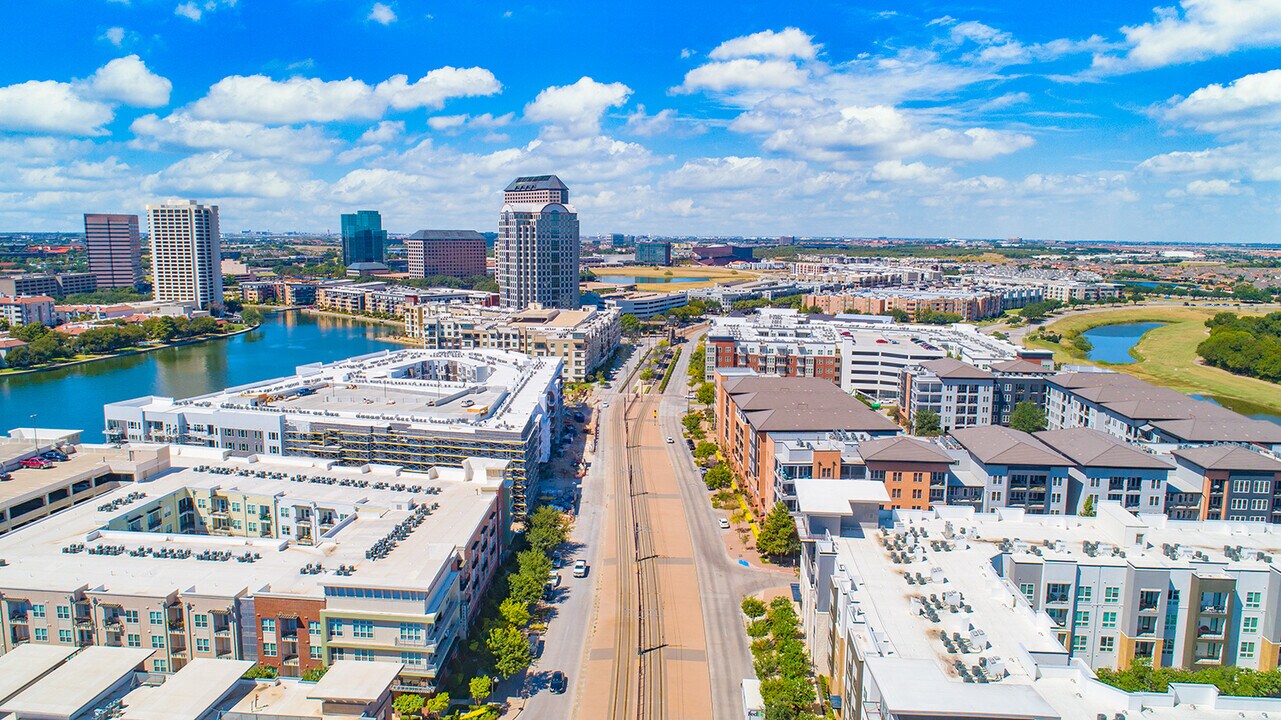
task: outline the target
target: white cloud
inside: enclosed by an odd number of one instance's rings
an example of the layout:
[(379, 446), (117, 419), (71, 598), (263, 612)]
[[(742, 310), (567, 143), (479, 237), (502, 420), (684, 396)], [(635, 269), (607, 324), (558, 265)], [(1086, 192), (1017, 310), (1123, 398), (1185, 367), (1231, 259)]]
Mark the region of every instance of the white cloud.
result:
[(663, 109), (653, 115), (648, 115), (644, 105), (639, 105), (635, 111), (627, 116), (627, 128), (630, 133), (644, 137), (650, 137), (671, 132), (674, 127), (676, 112), (670, 109)]
[(357, 141), (362, 144), (386, 144), (394, 141), (404, 134), (406, 124), (402, 121), (383, 121), (371, 127), (362, 134)]
[(466, 128), (481, 129), (493, 129), (508, 126), (514, 118), (514, 113), (509, 113), (499, 116), (495, 116), (489, 113), (478, 115), (472, 115), (466, 114), (435, 116), (428, 118), (428, 124), (433, 130), (458, 132)]
[(941, 168), (929, 166), (922, 162), (915, 162), (906, 164), (898, 160), (887, 160), (876, 163), (869, 177), (873, 180), (883, 182), (927, 184), (934, 184), (942, 182), (950, 178), (953, 174), (949, 168)]
[(502, 88), (491, 72), (482, 68), (456, 68), (447, 66), (433, 70), (411, 85), (405, 75), (397, 75), (373, 87), (362, 81), (351, 78), (333, 81), (298, 77), (277, 81), (262, 75), (226, 77), (214, 84), (205, 96), (192, 105), (192, 114), (210, 119), (254, 121), (275, 124), (381, 118), (390, 108), (405, 110), (419, 107), (438, 108), (451, 98), (496, 94)]
[(714, 60), (724, 60), (747, 57), (794, 58), (805, 60), (813, 60), (822, 45), (815, 45), (811, 36), (794, 27), (789, 27), (779, 32), (767, 30), (725, 41), (711, 51), (708, 56)]
[(525, 107), (524, 116), (531, 121), (551, 125), (575, 136), (592, 135), (599, 132), (601, 116), (609, 108), (623, 106), (632, 92), (631, 88), (619, 82), (604, 84), (585, 75), (572, 85), (548, 87), (540, 92), (534, 100)]
[(194, 196), (214, 198), (237, 197), (290, 199), (294, 203), (311, 199), (324, 185), (302, 173), (269, 160), (248, 160), (237, 158), (230, 150), (198, 154), (178, 161), (161, 171), (147, 176), (140, 185), (144, 191), (159, 195)]
[(126, 37), (126, 31), (123, 27), (115, 26), (107, 29), (101, 37), (116, 47), (121, 47)]
[(686, 161), (682, 166), (665, 177), (665, 184), (677, 189), (718, 190), (726, 191), (745, 188), (790, 186), (805, 176), (810, 168), (803, 161), (754, 157), (728, 156), (724, 157), (694, 159)]
[(1165, 120), (1188, 125), (1204, 132), (1223, 133), (1260, 125), (1273, 126), (1281, 121), (1281, 69), (1244, 76), (1226, 85), (1213, 84), (1200, 88), (1185, 98), (1179, 97), (1172, 98), (1158, 112)]
[(377, 1), (373, 6), (367, 18), (369, 20), (384, 25), (389, 25), (397, 20), (397, 16), (393, 9), (388, 5)]
[(197, 22), (203, 17), (203, 12), (199, 5), (194, 2), (186, 2), (175, 7), (175, 14), (179, 16), (184, 17)]
[(69, 83), (35, 80), (0, 88), (0, 129), (83, 135), (104, 135), (102, 126), (113, 119), (114, 113), (110, 105), (98, 101), (86, 99)]
[(694, 50), (687, 48), (683, 48), (680, 52), (680, 57), (683, 59), (687, 59), (691, 57), (696, 54)]
[(1221, 179), (1212, 179), (1210, 180), (1195, 180), (1188, 183), (1185, 189), (1188, 194), (1196, 196), (1228, 196), (1241, 194), (1242, 190), (1236, 181)]
[(115, 59), (98, 69), (86, 82), (90, 95), (100, 99), (114, 101), (137, 107), (158, 107), (168, 104), (172, 83), (167, 79), (151, 72), (137, 54)]
[(1281, 45), (1281, 4), (1275, 0), (1181, 0), (1179, 7), (1157, 7), (1153, 22), (1121, 28), (1129, 48), (1121, 55), (1100, 54), (1095, 57), (1094, 67), (1100, 71), (1113, 72), (1160, 67), (1198, 61), (1246, 48), (1269, 48)]
[(760, 60), (749, 58), (741, 58), (722, 62), (714, 62), (703, 65), (688, 72), (682, 84), (672, 91), (679, 93), (691, 93), (702, 90), (721, 92), (736, 90), (777, 90), (797, 87), (805, 84), (809, 74), (791, 62), (783, 60)]
[(1031, 101), (1031, 96), (1025, 92), (1014, 92), (1004, 94), (983, 103), (979, 107), (980, 112), (989, 112), (1007, 109), (1016, 105), (1026, 104)]
[(428, 126), (437, 131), (455, 129), (463, 127), (466, 124), (468, 117), (465, 113), (459, 115), (435, 116), (428, 118)]
[(185, 113), (176, 113), (163, 118), (150, 114), (136, 119), (129, 128), (138, 137), (131, 145), (140, 148), (187, 148), (201, 150), (232, 150), (242, 157), (257, 158), (278, 158), (300, 163), (321, 163), (332, 157), (337, 149), (338, 141), (328, 137), (318, 127), (271, 127), (240, 121), (217, 121), (196, 119)]

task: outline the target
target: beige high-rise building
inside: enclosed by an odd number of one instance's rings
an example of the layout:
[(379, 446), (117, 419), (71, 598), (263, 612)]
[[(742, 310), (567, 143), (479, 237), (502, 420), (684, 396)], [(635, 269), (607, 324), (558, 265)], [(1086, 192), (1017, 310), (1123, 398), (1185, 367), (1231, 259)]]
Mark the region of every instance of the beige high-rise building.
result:
[(84, 220), (89, 273), (95, 276), (97, 289), (122, 287), (131, 288), (142, 280), (141, 251), (138, 215), (85, 213)]
[(166, 302), (183, 302), (196, 303), (202, 309), (220, 308), (223, 300), (218, 206), (203, 205), (194, 200), (147, 206), (150, 235), (153, 282), (156, 300)]
[(498, 236), (495, 246), (496, 274), (502, 307), (524, 309), (533, 304), (546, 308), (576, 309), (580, 306), (579, 279), (580, 237), (576, 210), (569, 203), (568, 187), (555, 175), (518, 177), (505, 189)]

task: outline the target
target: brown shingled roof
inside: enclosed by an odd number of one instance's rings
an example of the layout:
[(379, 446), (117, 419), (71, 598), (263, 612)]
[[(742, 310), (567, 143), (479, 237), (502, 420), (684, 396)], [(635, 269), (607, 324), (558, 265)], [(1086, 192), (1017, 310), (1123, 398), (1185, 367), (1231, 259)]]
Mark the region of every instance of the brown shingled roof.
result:
[(1273, 458), (1237, 445), (1215, 445), (1180, 449), (1173, 451), (1173, 455), (1186, 460), (1204, 470), (1228, 470), (1274, 472), (1281, 472), (1281, 462)]
[(1034, 436), (1049, 447), (1072, 460), (1079, 465), (1098, 467), (1164, 469), (1170, 469), (1170, 464), (1142, 450), (1128, 444), (1106, 433), (1090, 428), (1075, 428), (1069, 429), (1037, 432)]
[(1066, 466), (1073, 464), (1070, 460), (1027, 433), (1002, 426), (979, 426), (953, 430), (950, 434), (972, 455), (985, 464)]
[(883, 415), (872, 410), (829, 381), (819, 378), (789, 378), (762, 376), (750, 376), (723, 380), (723, 387), (757, 431), (791, 431), (836, 430), (879, 432), (898, 430), (898, 426)]
[(951, 358), (940, 358), (921, 362), (921, 366), (933, 372), (939, 377), (953, 379), (992, 379), (992, 374), (967, 363)]
[(896, 436), (888, 438), (880, 438), (861, 442), (858, 447), (859, 454), (865, 461), (888, 462), (956, 463), (955, 459), (933, 442), (909, 436)]

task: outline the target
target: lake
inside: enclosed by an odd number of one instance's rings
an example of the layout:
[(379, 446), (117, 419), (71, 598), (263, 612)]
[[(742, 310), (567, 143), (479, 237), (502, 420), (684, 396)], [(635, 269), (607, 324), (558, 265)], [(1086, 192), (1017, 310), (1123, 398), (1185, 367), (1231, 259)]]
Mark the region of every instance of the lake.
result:
[(1281, 425), (1281, 416), (1264, 407), (1243, 401), (1218, 396), (1196, 395), (1190, 395), (1194, 398), (1210, 402), (1254, 419), (1266, 421)]
[(0, 378), (0, 431), (21, 426), (84, 430), (85, 442), (103, 442), (103, 404), (147, 395), (182, 398), (293, 373), (297, 366), (315, 362), (329, 362), (399, 346), (377, 339), (395, 332), (393, 327), (355, 319), (311, 315), (298, 310), (267, 315), (259, 329), (232, 338), (102, 360), (61, 369)]
[(685, 283), (686, 282), (706, 282), (709, 278), (666, 276), (646, 277), (641, 277), (629, 275), (610, 275), (597, 275), (596, 277), (598, 282), (613, 284)]
[(1120, 364), (1136, 362), (1130, 351), (1136, 345), (1144, 334), (1165, 324), (1156, 322), (1099, 326), (1086, 331), (1083, 335), (1094, 347), (1088, 354), (1088, 358), (1093, 361)]

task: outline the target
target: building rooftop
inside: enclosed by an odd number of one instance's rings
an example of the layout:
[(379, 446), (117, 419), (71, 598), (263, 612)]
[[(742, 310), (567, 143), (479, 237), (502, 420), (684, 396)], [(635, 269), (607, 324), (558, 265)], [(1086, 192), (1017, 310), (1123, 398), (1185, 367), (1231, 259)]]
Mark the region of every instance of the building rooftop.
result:
[(977, 379), (982, 380), (994, 378), (991, 373), (956, 359), (944, 357), (939, 359), (923, 361), (920, 365), (941, 378), (956, 379)]
[(1238, 445), (1213, 445), (1209, 446), (1175, 449), (1172, 454), (1176, 457), (1187, 461), (1205, 470), (1281, 472), (1281, 462), (1274, 458)]
[(475, 230), (419, 230), (408, 236), (407, 239), (420, 240), (484, 240), (485, 236)]
[(967, 451), (984, 464), (1069, 466), (1072, 462), (1030, 434), (1002, 426), (994, 425), (962, 428), (951, 431), (950, 435)]
[(1096, 467), (1165, 469), (1172, 468), (1168, 462), (1133, 445), (1123, 442), (1111, 435), (1091, 428), (1074, 428), (1034, 433), (1034, 437), (1055, 451), (1070, 459), (1078, 465)]
[(89, 709), (90, 705), (102, 695), (125, 681), (131, 681), (135, 670), (156, 651), (150, 649), (89, 646), (18, 694), (0, 705), (0, 713), (13, 713), (19, 718), (70, 719)]
[(820, 378), (790, 378), (759, 376), (743, 376), (725, 378), (722, 385), (755, 429), (762, 432), (773, 431), (839, 430), (873, 432), (898, 432), (899, 426), (842, 391), (832, 383)]
[(400, 663), (382, 662), (375, 663), (344, 660), (331, 664), (327, 672), (308, 694), (308, 698), (349, 703), (371, 703), (383, 695), (393, 683), (403, 668)]
[(863, 441), (858, 445), (858, 450), (864, 461), (886, 462), (954, 463), (958, 461), (935, 443), (909, 436), (897, 436)]
[(30, 643), (23, 643), (0, 656), (0, 704), (10, 699), (61, 664), (80, 649), (73, 646)]
[(793, 481), (798, 509), (801, 513), (825, 515), (849, 515), (854, 504), (887, 504), (891, 500), (883, 482), (867, 480), (847, 480), (841, 481), (808, 479)]
[(1022, 359), (1015, 359), (1012, 360), (991, 363), (991, 370), (995, 372), (1018, 374), (1028, 374), (1051, 375), (1055, 372), (1052, 368), (1048, 368), (1041, 364)]
[(537, 176), (522, 176), (515, 179), (505, 188), (505, 192), (523, 192), (541, 190), (568, 190), (567, 186), (555, 175), (541, 175)]
[[(158, 686), (141, 685), (123, 698), (124, 711), (118, 720), (200, 720), (240, 684), (241, 676), (255, 664), (251, 661), (223, 660), (207, 658), (194, 658)], [(384, 663), (367, 663), (371, 665), (381, 665)]]

